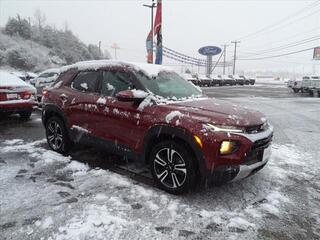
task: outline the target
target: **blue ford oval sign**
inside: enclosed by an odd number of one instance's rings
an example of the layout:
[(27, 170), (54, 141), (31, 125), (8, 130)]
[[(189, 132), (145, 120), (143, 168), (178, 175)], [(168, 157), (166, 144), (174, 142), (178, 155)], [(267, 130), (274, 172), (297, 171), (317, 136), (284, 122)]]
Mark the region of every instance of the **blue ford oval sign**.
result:
[(214, 46), (207, 46), (200, 48), (198, 51), (200, 54), (208, 56), (212, 55), (211, 56), (219, 54), (222, 51), (221, 48)]

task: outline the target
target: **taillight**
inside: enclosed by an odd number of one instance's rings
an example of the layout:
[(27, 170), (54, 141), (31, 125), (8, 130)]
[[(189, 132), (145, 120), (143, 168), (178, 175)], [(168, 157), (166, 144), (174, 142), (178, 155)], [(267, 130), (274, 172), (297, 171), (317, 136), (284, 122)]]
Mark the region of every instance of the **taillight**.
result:
[(1, 93), (0, 91), (0, 101), (6, 101), (7, 99), (6, 94), (5, 93)]
[(7, 94), (6, 94), (8, 90), (12, 90), (12, 88), (10, 87), (0, 87), (0, 101), (6, 101), (7, 99)]
[(48, 90), (44, 89), (42, 92), (42, 94), (45, 98), (48, 94)]
[(20, 98), (23, 99), (29, 99), (32, 95), (33, 94), (29, 91), (25, 91), (20, 93)]

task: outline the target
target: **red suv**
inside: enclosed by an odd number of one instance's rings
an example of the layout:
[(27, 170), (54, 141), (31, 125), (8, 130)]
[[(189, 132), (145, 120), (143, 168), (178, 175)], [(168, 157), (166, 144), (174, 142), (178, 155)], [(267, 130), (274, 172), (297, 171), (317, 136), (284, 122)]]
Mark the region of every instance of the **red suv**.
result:
[(79, 143), (94, 145), (137, 160), (149, 165), (154, 179), (160, 188), (175, 194), (187, 192), (199, 180), (207, 179), (219, 184), (247, 177), (265, 166), (269, 158), (273, 130), (261, 113), (204, 96), (199, 89), (168, 68), (162, 66), (146, 64), (137, 64), (114, 61), (89, 61), (76, 64), (62, 68), (61, 74), (54, 85), (50, 88), (44, 91), (44, 106), (42, 120), (45, 127), (47, 140), (51, 149), (61, 153), (66, 153), (72, 145)]

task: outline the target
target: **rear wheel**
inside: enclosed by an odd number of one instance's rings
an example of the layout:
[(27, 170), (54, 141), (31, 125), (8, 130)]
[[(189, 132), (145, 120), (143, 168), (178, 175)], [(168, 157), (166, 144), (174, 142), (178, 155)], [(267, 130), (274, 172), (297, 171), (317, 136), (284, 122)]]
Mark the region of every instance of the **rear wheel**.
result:
[(193, 159), (191, 154), (187, 151), (184, 145), (178, 143), (173, 141), (166, 141), (158, 144), (153, 148), (150, 157), (151, 172), (156, 183), (160, 188), (170, 193), (175, 194), (180, 194), (185, 193), (192, 189), (195, 183), (195, 178), (196, 172)]
[(25, 111), (19, 112), (20, 118), (25, 121), (29, 120), (31, 116), (32, 112), (32, 110), (29, 110)]
[(67, 131), (63, 122), (59, 117), (52, 117), (47, 121), (46, 126), (46, 136), (49, 147), (53, 150), (57, 152), (62, 153), (64, 154), (68, 152), (71, 146), (71, 142), (68, 136)]

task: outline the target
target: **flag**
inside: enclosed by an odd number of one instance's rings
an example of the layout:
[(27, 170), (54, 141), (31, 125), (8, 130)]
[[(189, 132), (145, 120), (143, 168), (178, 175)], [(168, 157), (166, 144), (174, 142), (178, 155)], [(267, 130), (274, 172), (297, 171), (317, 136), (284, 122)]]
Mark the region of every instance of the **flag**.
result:
[(153, 62), (153, 50), (152, 35), (152, 31), (150, 31), (147, 37), (146, 41), (147, 57), (147, 62), (152, 64)]
[(157, 4), (157, 8), (155, 20), (154, 27), (154, 32), (157, 37), (156, 48), (156, 55), (155, 64), (157, 64), (161, 65), (162, 63), (163, 48), (162, 47), (162, 0), (158, 0)]

